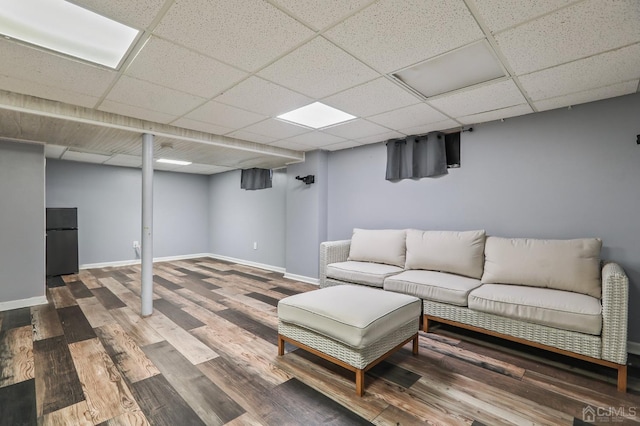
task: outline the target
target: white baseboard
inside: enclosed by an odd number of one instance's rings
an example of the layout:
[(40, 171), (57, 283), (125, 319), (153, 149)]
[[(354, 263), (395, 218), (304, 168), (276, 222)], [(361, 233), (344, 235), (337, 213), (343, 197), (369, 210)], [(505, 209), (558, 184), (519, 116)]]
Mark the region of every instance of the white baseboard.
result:
[[(92, 269), (110, 267), (119, 267), (126, 266), (137, 265), (141, 263), (141, 259), (133, 259), (135, 260), (130, 260), (107, 262), (87, 264), (83, 264), (79, 266), (79, 269)], [(173, 256), (161, 257), (157, 257), (153, 259), (153, 263), (159, 262), (163, 262), (181, 260), (190, 259), (202, 257), (210, 257), (209, 253), (201, 253), (197, 254), (193, 254)]]
[(627, 352), (638, 355), (640, 355), (640, 343), (638, 342), (627, 341)]
[(222, 260), (234, 263), (243, 265), (250, 266), (275, 272), (284, 274), (284, 278), (316, 285), (319, 285), (319, 279), (300, 275), (292, 274), (287, 273), (285, 268), (245, 260), (216, 254), (209, 254), (208, 256), (214, 259)]
[(216, 254), (210, 253), (205, 256), (215, 259), (222, 260), (243, 265), (248, 266), (254, 267), (271, 271), (285, 274), (286, 270), (282, 267), (279, 267), (266, 264), (249, 261), (242, 259), (235, 258)]
[[(202, 257), (206, 257), (214, 259), (226, 261), (242, 265), (254, 267), (266, 270), (284, 274), (284, 278), (307, 283), (315, 285), (319, 285), (319, 279), (300, 275), (286, 273), (286, 268), (246, 260), (217, 254), (211, 253), (201, 253), (195, 254), (154, 258), (153, 263), (197, 258)], [(139, 258), (134, 260), (130, 260), (107, 262), (87, 264), (80, 265), (80, 269), (91, 269), (111, 267), (118, 267), (138, 265), (142, 262)]]
[(285, 273), (284, 278), (292, 280), (297, 281), (303, 282), (315, 285), (319, 285), (319, 279), (310, 277), (293, 274)]
[(39, 305), (46, 304), (48, 303), (46, 296), (39, 296), (35, 297), (5, 302), (0, 302), (0, 311), (6, 311), (21, 308)]

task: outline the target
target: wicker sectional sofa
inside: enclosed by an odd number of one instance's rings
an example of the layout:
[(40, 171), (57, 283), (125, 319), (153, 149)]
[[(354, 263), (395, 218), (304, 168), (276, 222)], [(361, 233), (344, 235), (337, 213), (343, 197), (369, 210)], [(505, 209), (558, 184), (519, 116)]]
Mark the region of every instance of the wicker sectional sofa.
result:
[(628, 279), (622, 268), (616, 263), (600, 261), (601, 240), (594, 238), (567, 240), (545, 240), (486, 236), (484, 231), (469, 231), (373, 230), (355, 229), (350, 240), (323, 242), (320, 248), (320, 287), (344, 284), (360, 284), (419, 297), (423, 302), (423, 330), (427, 332), (431, 321), (446, 323), (552, 351), (616, 369), (618, 373), (618, 390), (627, 391), (627, 343)]

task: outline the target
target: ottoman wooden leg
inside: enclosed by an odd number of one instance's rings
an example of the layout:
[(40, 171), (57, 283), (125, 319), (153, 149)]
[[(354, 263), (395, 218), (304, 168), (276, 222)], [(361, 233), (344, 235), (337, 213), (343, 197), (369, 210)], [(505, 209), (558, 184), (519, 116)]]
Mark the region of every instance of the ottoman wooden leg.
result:
[(285, 343), (280, 334), (278, 336), (278, 354), (279, 356), (283, 356), (284, 354), (284, 349)]
[(413, 355), (418, 355), (419, 351), (419, 342), (418, 340), (419, 336), (417, 333), (415, 337), (413, 340)]
[(364, 379), (365, 373), (363, 369), (356, 369), (356, 377), (355, 381), (356, 387), (356, 394), (359, 396), (363, 396), (364, 392)]

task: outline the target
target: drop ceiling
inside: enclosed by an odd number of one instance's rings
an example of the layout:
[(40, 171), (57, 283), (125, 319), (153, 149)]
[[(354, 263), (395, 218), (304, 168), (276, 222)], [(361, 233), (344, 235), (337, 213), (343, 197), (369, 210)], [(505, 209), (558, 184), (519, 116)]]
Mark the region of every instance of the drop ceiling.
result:
[[(192, 161), (192, 166), (156, 165), (157, 169), (209, 174), (240, 168), (259, 167), (273, 168), (304, 160), (304, 151), (346, 149), (406, 135), (445, 130), (639, 92), (640, 75), (640, 1), (634, 0), (377, 0), (193, 0), (180, 2), (172, 0), (113, 1), (73, 0), (76, 4), (143, 31), (120, 68), (116, 70), (90, 64), (1, 37), (0, 47), (0, 139), (45, 143), (47, 157), (133, 167), (141, 166), (141, 134), (155, 133), (155, 156)], [(504, 70), (504, 76), (484, 83), (427, 98), (392, 77), (396, 72), (478, 42), (486, 42)], [(318, 100), (356, 116), (355, 120), (316, 131), (280, 121), (276, 116)]]

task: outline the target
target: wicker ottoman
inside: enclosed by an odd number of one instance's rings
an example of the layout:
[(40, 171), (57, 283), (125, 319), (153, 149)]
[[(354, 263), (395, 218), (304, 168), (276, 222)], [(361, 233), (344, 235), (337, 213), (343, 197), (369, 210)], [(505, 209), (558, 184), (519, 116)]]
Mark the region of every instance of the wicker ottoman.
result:
[(341, 366), (355, 372), (356, 393), (361, 396), (364, 392), (364, 373), (407, 343), (413, 340), (413, 354), (418, 354), (418, 340), (419, 318), (421, 314), (421, 300), (415, 297), (362, 286), (348, 285), (340, 285), (299, 294), (282, 299), (278, 305), (278, 355), (284, 355), (284, 342), (288, 342)]

